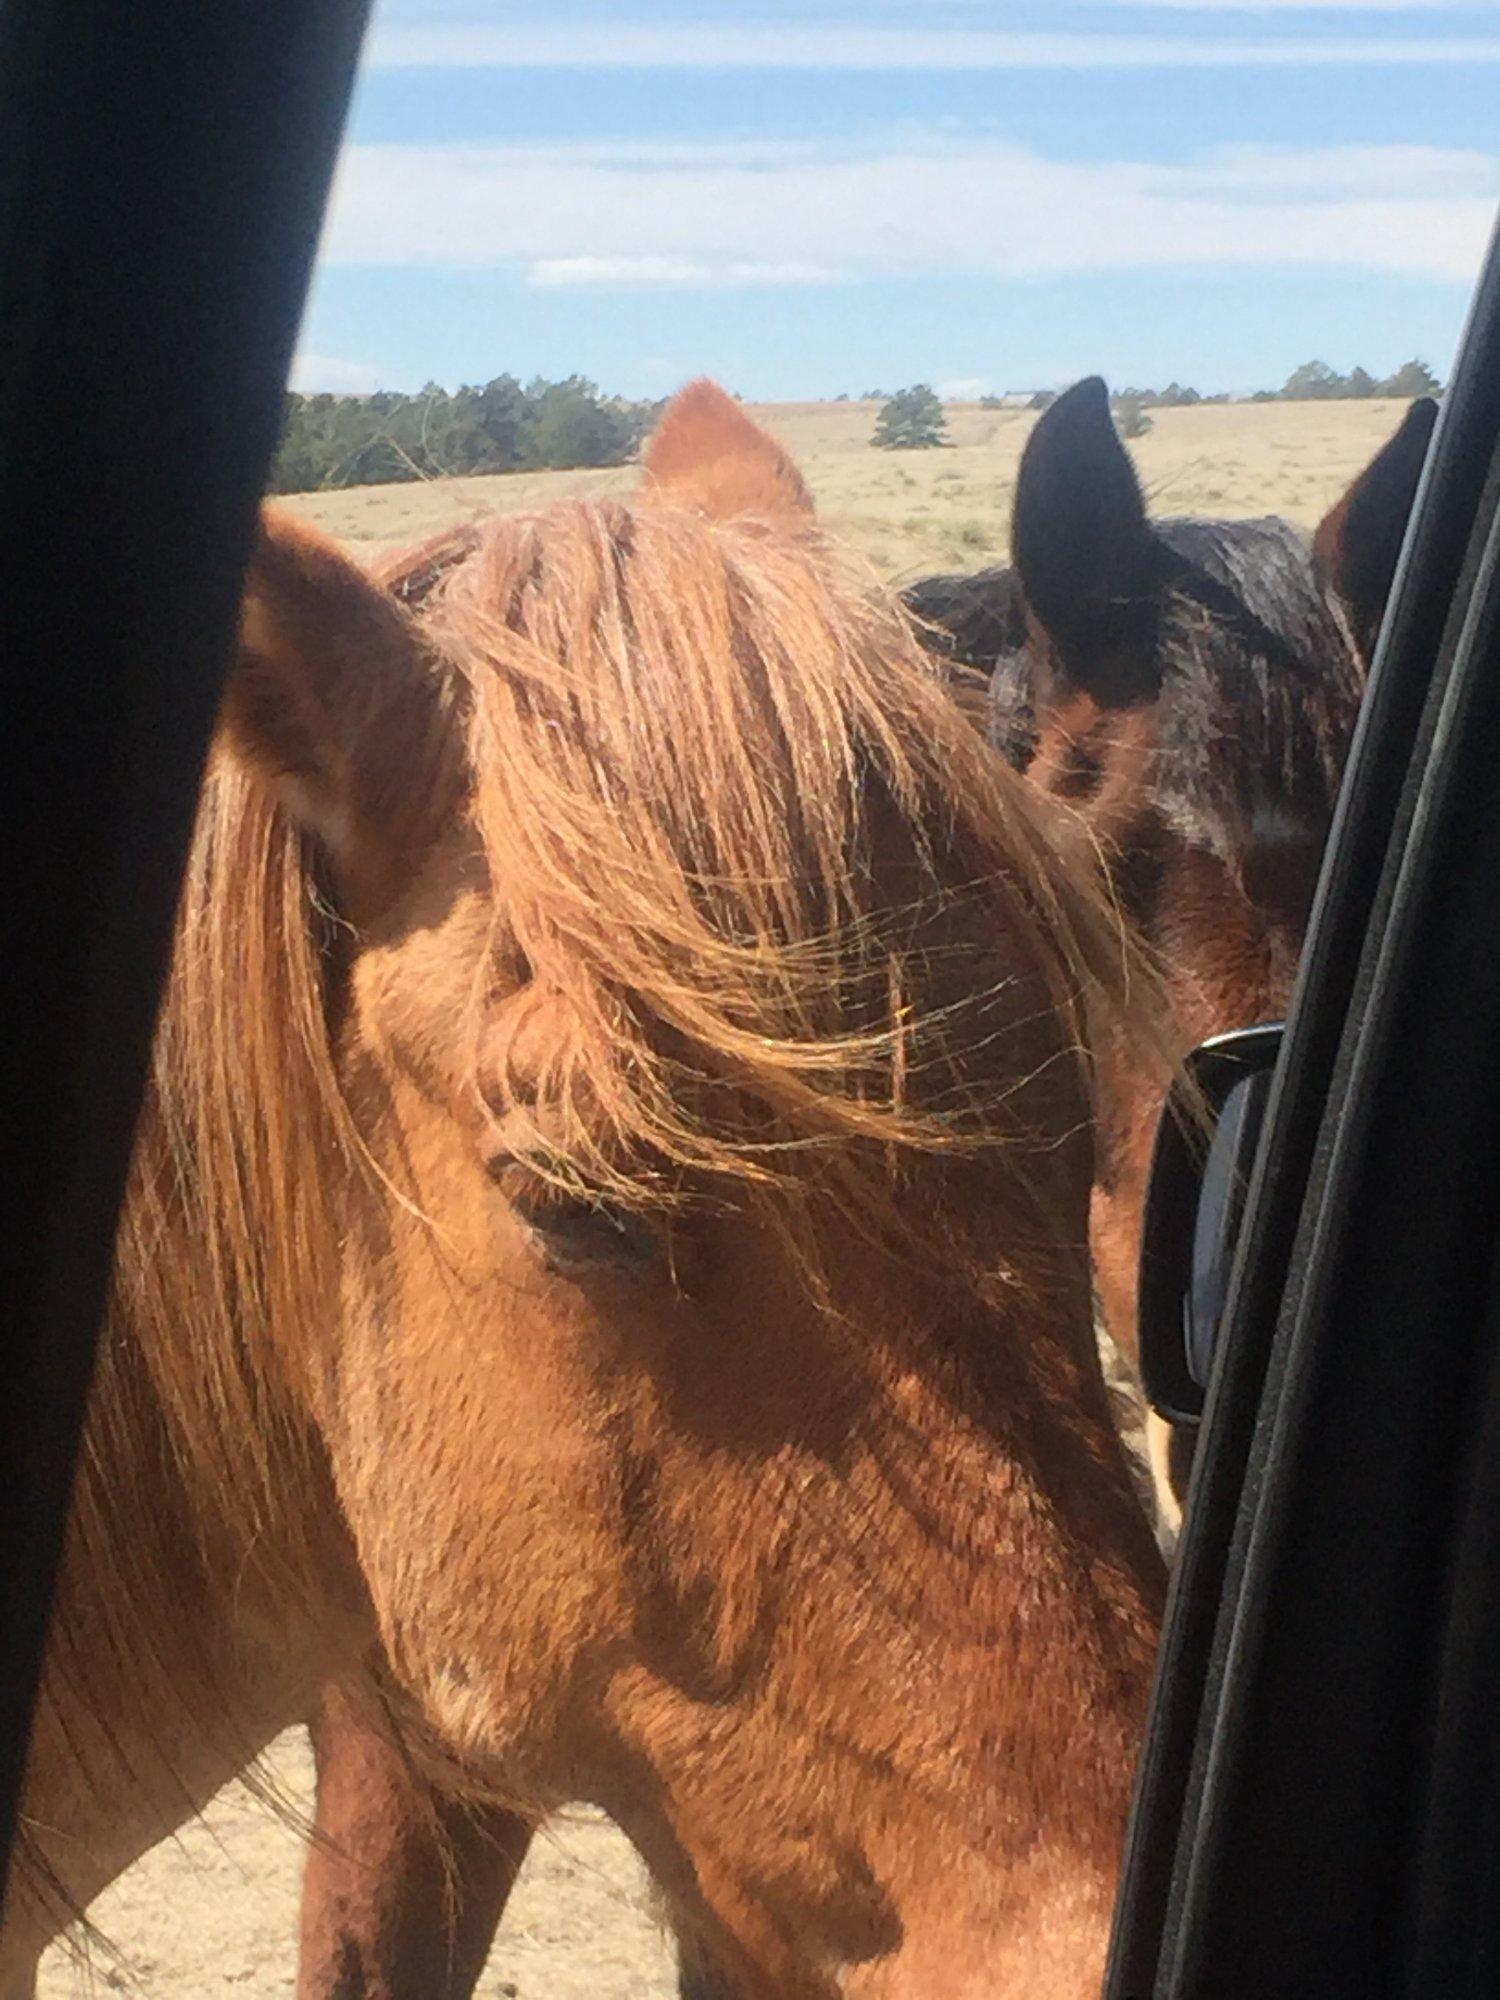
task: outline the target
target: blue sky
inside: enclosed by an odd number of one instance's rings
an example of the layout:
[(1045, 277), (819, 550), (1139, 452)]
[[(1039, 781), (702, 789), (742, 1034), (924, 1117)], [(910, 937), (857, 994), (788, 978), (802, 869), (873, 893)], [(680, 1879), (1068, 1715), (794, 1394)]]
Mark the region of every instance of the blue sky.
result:
[(754, 399), (815, 397), (927, 379), (952, 394), (1058, 385), (1088, 371), (1138, 385), (1178, 378), (1208, 390), (1272, 385), (1309, 357), (1384, 372), (1415, 353), (1446, 370), (1500, 194), (1500, 0), (1384, 0), (1384, 4), (967, 0), (379, 0), (294, 378), (298, 386), (350, 390), (581, 371), (618, 393), (654, 396), (707, 372)]

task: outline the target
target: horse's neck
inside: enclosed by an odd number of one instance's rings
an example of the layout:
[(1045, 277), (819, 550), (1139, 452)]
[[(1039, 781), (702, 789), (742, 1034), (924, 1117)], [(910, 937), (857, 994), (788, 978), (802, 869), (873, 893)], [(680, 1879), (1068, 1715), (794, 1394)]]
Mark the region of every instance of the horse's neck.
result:
[[(317, 1686), (359, 1654), (365, 1630), (356, 1591), (347, 1584), (333, 1506), (311, 1504), (315, 1475), (310, 1444), (280, 1468), (288, 1483), (304, 1482), (306, 1547), (292, 1548), (293, 1513), (272, 1509), (237, 1476), (248, 1458), (221, 1464), (192, 1393), (224, 1360), (192, 1347), (205, 1330), (185, 1298), (176, 1316), (130, 1307), (117, 1273), (116, 1299), (98, 1357), (60, 1576), (24, 1800), (25, 1841), (6, 1917), (5, 1958), (43, 1943), (138, 1855), (201, 1807), (222, 1784), (251, 1764), (275, 1733), (308, 1714)], [(251, 1453), (275, 1468), (277, 1448), (270, 1434)], [(162, 1342), (180, 1349), (164, 1360)]]

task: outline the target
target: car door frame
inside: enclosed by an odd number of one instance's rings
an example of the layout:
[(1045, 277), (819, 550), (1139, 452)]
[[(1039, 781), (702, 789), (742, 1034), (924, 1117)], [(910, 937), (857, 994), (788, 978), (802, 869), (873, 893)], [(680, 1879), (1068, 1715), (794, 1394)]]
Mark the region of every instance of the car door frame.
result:
[[(1380, 641), (1317, 898), (1235, 1266), (1170, 1600), (1105, 1986), (1107, 2000), (1237, 2000), (1240, 1995), (1461, 1993), (1430, 1980), (1470, 1956), (1434, 1915), (1460, 1916), (1457, 1880), (1474, 1884), (1481, 1848), (1456, 1836), (1443, 1783), (1460, 1760), (1447, 1716), (1462, 1688), (1471, 1719), (1483, 1713), (1463, 1635), (1489, 1631), (1476, 1581), (1489, 1573), (1481, 1495), (1495, 1475), (1481, 1448), (1493, 1416), (1493, 1250), (1500, 1228), (1500, 1081), (1499, 846), (1488, 839), (1483, 742), (1500, 724), (1495, 537), (1500, 478), (1500, 251), (1492, 245), (1433, 441)], [(1447, 1824), (1447, 1874), (1413, 1830)], [(1467, 1817), (1479, 1829), (1500, 1795), (1472, 1785)]]
[(9, 1170), (0, 1181), (0, 1252), (6, 1315), (0, 1427), (0, 1853), (8, 1852), (79, 1432), (200, 772), (235, 631), (243, 571), (284, 409), (285, 388), (369, 4), (362, 0), (5, 0), (0, 12), (0, 716), (0, 802), (10, 994), (0, 1048), (0, 1105)]

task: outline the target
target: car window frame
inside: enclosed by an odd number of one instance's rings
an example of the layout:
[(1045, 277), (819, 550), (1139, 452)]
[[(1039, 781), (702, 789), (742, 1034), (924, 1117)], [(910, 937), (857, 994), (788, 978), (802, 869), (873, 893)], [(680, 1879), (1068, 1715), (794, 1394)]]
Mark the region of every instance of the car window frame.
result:
[[(1363, 1150), (1374, 1121), (1390, 1112), (1397, 1055), (1382, 1024), (1381, 997), (1399, 984), (1425, 1021), (1451, 1025), (1457, 1061), (1465, 1027), (1459, 993), (1422, 979), (1410, 956), (1423, 912), (1411, 884), (1440, 829), (1453, 752), (1452, 703), (1488, 670), (1464, 621), (1484, 581), (1478, 549), (1492, 527), (1500, 417), (1500, 250), (1492, 243), (1419, 489), (1323, 869), (1235, 1265), (1173, 1581), (1125, 1860), (1105, 1992), (1108, 2000), (1186, 2000), (1188, 1993), (1345, 1992), (1373, 1995), (1394, 1977), (1399, 1950), (1357, 1945), (1354, 1907), (1340, 1890), (1377, 1872), (1393, 1883), (1412, 1858), (1364, 1820), (1353, 1772), (1335, 1769), (1316, 1732), (1297, 1755), (1263, 1712), (1273, 1635), (1296, 1631), (1305, 1656), (1280, 1665), (1283, 1698), (1316, 1710), (1319, 1672), (1336, 1679), (1342, 1635), (1316, 1616), (1317, 1573), (1304, 1544), (1322, 1534), (1325, 1565), (1350, 1554), (1337, 1520), (1320, 1513), (1341, 1462), (1369, 1495), (1392, 1499), (1387, 1467), (1361, 1460), (1357, 1423), (1380, 1418), (1330, 1394), (1329, 1375), (1338, 1347), (1338, 1284), (1348, 1282), (1349, 1188), (1374, 1168)], [(1420, 1663), (1437, 1633), (1417, 1630), (1410, 1604), (1386, 1657), (1361, 1663), (1418, 1732), (1431, 1695)], [(1459, 1459), (1469, 1452), (1465, 1402), (1430, 1398), (1418, 1420)], [(1441, 1508), (1445, 1533), (1454, 1503), (1428, 1455), (1406, 1498)], [(1435, 1629), (1447, 1619), (1436, 1578), (1423, 1608)], [(1389, 1550), (1360, 1549), (1370, 1588)], [(1467, 873), (1472, 897), (1477, 855), (1456, 862), (1449, 890)], [(1244, 1927), (1248, 1911), (1259, 1912), (1254, 1949)], [(1330, 1738), (1338, 1734), (1338, 1710), (1325, 1711)], [(1468, 1302), (1475, 1332), (1484, 1313)]]
[(243, 571), (284, 409), (285, 388), (366, 22), (367, 0), (5, 0), (0, 12), (0, 714), (0, 794), (11, 988), (0, 1052), (0, 1109), (12, 1171), (0, 1183), (6, 1374), (0, 1405), (0, 1851), (8, 1854), (79, 1432), (199, 777), (236, 626)]

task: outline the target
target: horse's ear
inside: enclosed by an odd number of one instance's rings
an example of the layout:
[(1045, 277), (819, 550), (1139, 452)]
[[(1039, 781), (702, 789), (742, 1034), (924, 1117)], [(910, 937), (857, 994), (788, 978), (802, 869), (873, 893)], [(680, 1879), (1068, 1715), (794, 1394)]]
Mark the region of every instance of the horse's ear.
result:
[(1028, 440), (1018, 476), (1012, 528), (1013, 556), (1029, 612), (1046, 633), (1067, 679), (1110, 706), (1146, 698), (1156, 688), (1147, 623), (1152, 617), (1160, 580), (1160, 557), (1136, 473), (1115, 429), (1104, 381), (1093, 376), (1078, 383), (1045, 409)]
[(238, 653), (226, 683), (220, 722), (228, 741), (291, 816), (322, 845), (353, 914), (372, 916), (388, 896), (441, 787), (451, 779), (456, 752), (449, 704), (413, 616), (323, 534), (283, 512), (266, 508), (246, 577)]
[(718, 384), (702, 378), (683, 388), (669, 403), (643, 457), (647, 498), (655, 496), (692, 508), (717, 521), (751, 514), (771, 518), (812, 515), (814, 505), (804, 481), (784, 449), (754, 422)]
[(1367, 658), (1373, 650), (1437, 415), (1437, 402), (1431, 398), (1415, 399), (1398, 430), (1325, 518), (1314, 536), (1315, 560), (1347, 608), (1357, 643)]

